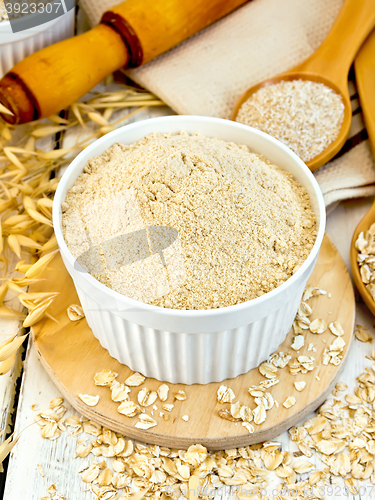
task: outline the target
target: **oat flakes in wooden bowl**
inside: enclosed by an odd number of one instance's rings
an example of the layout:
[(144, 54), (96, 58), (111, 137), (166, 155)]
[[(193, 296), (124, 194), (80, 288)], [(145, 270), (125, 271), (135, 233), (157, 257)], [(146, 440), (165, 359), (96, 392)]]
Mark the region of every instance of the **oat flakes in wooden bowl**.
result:
[(60, 182), (54, 201), (54, 226), (63, 260), (76, 286), (88, 323), (94, 334), (113, 357), (144, 375), (173, 383), (208, 383), (234, 377), (255, 367), (277, 349), (290, 329), (306, 283), (315, 265), (325, 228), (325, 210), (322, 194), (312, 174), (300, 159), (285, 146), (264, 133), (241, 124), (215, 118), (188, 116), (171, 116), (142, 121), (116, 130), (89, 146), (73, 161)]

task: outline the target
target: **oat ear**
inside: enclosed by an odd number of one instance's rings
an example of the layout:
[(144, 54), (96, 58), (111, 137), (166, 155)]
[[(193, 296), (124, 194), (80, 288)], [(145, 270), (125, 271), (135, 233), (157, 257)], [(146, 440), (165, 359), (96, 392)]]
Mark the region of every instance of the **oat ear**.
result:
[[(34, 264), (17, 265), (18, 271), (27, 275), (24, 279), (12, 280), (13, 285), (21, 287), (31, 284), (30, 280), (39, 276), (57, 248), (57, 241), (52, 232), (51, 210), (52, 206), (51, 194), (57, 189), (58, 178), (50, 179), (51, 172), (69, 162), (68, 156), (70, 152), (83, 150), (92, 140), (101, 136), (147, 107), (164, 105), (162, 101), (149, 92), (129, 89), (119, 91), (99, 93), (84, 103), (75, 103), (69, 108), (72, 112), (67, 119), (54, 115), (49, 116), (50, 126), (38, 121), (31, 123), (26, 134), (21, 140), (17, 137), (17, 147), (12, 143), (14, 126), (0, 122), (1, 145), (0, 150), (5, 160), (2, 169), (4, 181), (0, 181), (0, 191), (4, 194), (0, 204), (0, 211), (2, 215), (0, 222), (0, 260), (7, 265), (9, 249), (20, 259), (24, 250), (42, 258)], [(98, 125), (92, 134), (68, 149), (54, 149), (45, 151), (36, 148), (36, 139), (49, 137), (53, 140), (57, 133), (62, 133), (73, 127), (86, 129), (86, 121)], [(134, 110), (108, 125), (108, 120), (114, 112), (125, 107), (134, 107)], [(2, 305), (0, 309), (0, 317), (17, 317), (24, 320), (23, 315)], [(39, 315), (35, 312), (33, 318), (27, 320), (26, 324), (39, 320), (44, 314)], [(14, 114), (0, 103), (0, 112), (12, 115)], [(0, 287), (1, 303), (5, 297), (3, 293), (5, 288)], [(3, 364), (2, 371), (7, 368)], [(104, 109), (103, 116), (100, 112)], [(47, 226), (50, 231), (45, 231)]]
[(0, 362), (3, 362), (14, 356), (14, 355), (22, 344), (26, 338), (28, 334), (26, 334), (22, 336), (16, 336), (19, 334), (17, 334), (9, 341), (5, 341), (0, 347)]
[(0, 464), (2, 464), (4, 460), (9, 454), (18, 441), (20, 437), (20, 435), (19, 435), (15, 437), (15, 434), (13, 432), (0, 446)]
[(14, 113), (7, 108), (2, 104), (0, 102), (0, 113), (8, 114), (9, 115), (14, 116)]
[(57, 254), (58, 250), (49, 253), (40, 258), (36, 263), (31, 266), (25, 274), (25, 277), (31, 279), (38, 278), (42, 273), (46, 267), (52, 260), (55, 256)]
[(16, 361), (17, 355), (17, 350), (16, 352), (6, 360), (0, 363), (0, 376), (3, 375), (4, 375), (10, 371), (14, 366)]

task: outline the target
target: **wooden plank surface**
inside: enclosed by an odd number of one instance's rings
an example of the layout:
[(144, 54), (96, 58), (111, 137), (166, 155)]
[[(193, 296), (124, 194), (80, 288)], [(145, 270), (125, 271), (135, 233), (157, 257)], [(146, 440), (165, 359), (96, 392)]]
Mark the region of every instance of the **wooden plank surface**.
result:
[[(69, 500), (87, 500), (92, 498), (91, 492), (85, 492), (86, 486), (79, 478), (77, 471), (78, 467), (78, 462), (74, 460), (76, 443), (76, 438), (69, 437), (69, 432), (63, 433), (61, 437), (55, 441), (50, 441), (42, 438), (39, 427), (34, 420), (35, 411), (31, 408), (34, 404), (36, 410), (48, 409), (50, 400), (60, 394), (41, 366), (34, 349), (30, 343), (25, 360), (22, 384), (19, 399), (15, 430), (16, 434), (25, 429), (11, 456), (7, 474), (4, 499), (15, 500), (40, 500), (40, 498), (48, 495), (48, 487), (55, 483), (57, 487), (57, 491), (62, 494)], [(39, 464), (42, 468), (46, 477), (42, 476), (37, 466)], [(75, 413), (69, 406), (68, 415)]]

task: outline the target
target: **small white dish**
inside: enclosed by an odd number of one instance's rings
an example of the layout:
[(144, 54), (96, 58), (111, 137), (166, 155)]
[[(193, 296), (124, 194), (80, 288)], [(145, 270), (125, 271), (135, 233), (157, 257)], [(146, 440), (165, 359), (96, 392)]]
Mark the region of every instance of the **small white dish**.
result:
[[(284, 340), (291, 327), (307, 281), (315, 265), (324, 234), (326, 217), (323, 196), (314, 176), (302, 161), (287, 147), (267, 134), (242, 124), (217, 118), (193, 116), (170, 116), (141, 121), (118, 129), (97, 140), (78, 155), (72, 162), (61, 179), (54, 199), (53, 220), (56, 235), (63, 261), (74, 282), (89, 325), (101, 344), (117, 360), (144, 375), (173, 383), (202, 384), (221, 381), (249, 371), (267, 358)], [(100, 155), (116, 142), (127, 144), (132, 143), (153, 132), (163, 132), (176, 133), (181, 131), (202, 134), (249, 146), (252, 151), (263, 155), (281, 168), (292, 173), (297, 181), (307, 189), (317, 220), (318, 231), (316, 241), (307, 259), (296, 273), (279, 287), (256, 299), (229, 307), (207, 310), (176, 310), (157, 307), (128, 298), (108, 288), (84, 271), (70, 252), (63, 237), (61, 203), (90, 158)]]

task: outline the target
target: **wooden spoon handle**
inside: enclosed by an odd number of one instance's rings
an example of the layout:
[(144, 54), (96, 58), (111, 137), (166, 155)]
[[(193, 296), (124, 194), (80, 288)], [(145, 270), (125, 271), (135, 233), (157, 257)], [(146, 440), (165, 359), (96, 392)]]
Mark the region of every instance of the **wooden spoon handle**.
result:
[(365, 123), (369, 138), (374, 158), (375, 158), (375, 29), (362, 46), (356, 58), (354, 63), (357, 86)]
[(23, 123), (50, 115), (59, 111), (79, 98), (87, 92), (108, 74), (124, 66), (135, 67), (145, 63), (168, 50), (200, 30), (206, 27), (248, 1), (247, 0), (127, 0), (104, 15), (100, 25), (83, 35), (48, 47), (31, 55), (16, 65), (0, 82), (0, 102), (13, 112), (13, 116), (2, 114), (3, 119), (14, 124)]
[(342, 7), (338, 16), (325, 40), (313, 55), (298, 67), (299, 70), (315, 73), (323, 74), (339, 86), (346, 83), (348, 72), (356, 54), (362, 44), (375, 25), (375, 0), (346, 0)]

